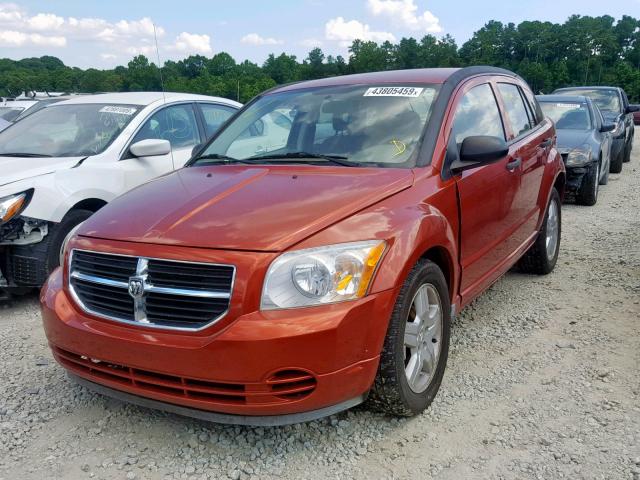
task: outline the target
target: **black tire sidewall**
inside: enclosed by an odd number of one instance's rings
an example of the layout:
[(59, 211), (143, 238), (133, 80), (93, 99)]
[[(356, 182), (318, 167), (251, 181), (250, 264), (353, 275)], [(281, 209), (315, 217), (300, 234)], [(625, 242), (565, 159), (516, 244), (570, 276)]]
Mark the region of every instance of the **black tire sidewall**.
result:
[[(394, 340), (395, 361), (397, 381), (402, 401), (409, 410), (415, 414), (424, 410), (433, 400), (438, 391), (443, 378), (446, 367), (450, 338), (450, 326), (451, 320), (448, 289), (444, 276), (439, 268), (434, 263), (426, 261), (416, 275), (408, 279), (407, 291), (403, 298), (404, 302), (400, 309), (394, 313), (392, 321), (401, 323), (395, 330), (398, 334)], [(440, 351), (438, 363), (434, 377), (426, 390), (419, 394), (412, 391), (406, 378), (404, 360), (404, 337), (406, 322), (413, 298), (418, 289), (425, 283), (433, 285), (436, 289), (440, 298), (442, 309), (442, 333)]]
[(45, 260), (45, 268), (48, 274), (59, 266), (60, 251), (63, 242), (70, 231), (78, 225), (90, 217), (94, 213), (88, 210), (72, 210), (65, 215), (61, 222), (50, 229), (49, 235), (51, 235)]
[[(552, 271), (556, 264), (559, 255), (562, 229), (562, 213), (560, 197), (556, 189), (552, 189), (552, 190), (545, 214), (543, 226), (540, 232), (538, 241), (541, 241), (543, 248), (544, 256), (546, 261), (545, 270), (549, 272)], [(558, 237), (554, 257), (550, 260), (546, 252), (546, 239), (548, 219), (550, 205), (555, 200), (558, 213)]]

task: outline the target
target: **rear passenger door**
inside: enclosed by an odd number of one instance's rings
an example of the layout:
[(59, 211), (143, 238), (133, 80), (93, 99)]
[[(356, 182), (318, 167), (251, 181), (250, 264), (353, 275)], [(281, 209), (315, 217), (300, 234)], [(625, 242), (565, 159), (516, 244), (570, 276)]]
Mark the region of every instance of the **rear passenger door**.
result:
[(510, 151), (510, 155), (518, 163), (522, 182), (514, 201), (516, 220), (514, 235), (515, 248), (519, 247), (526, 243), (535, 232), (540, 214), (539, 201), (540, 188), (544, 172), (544, 161), (553, 139), (544, 138), (549, 136), (548, 132), (539, 127), (537, 119), (537, 107), (527, 97), (521, 87), (515, 83), (498, 81), (496, 85), (505, 113), (505, 123)]
[[(518, 218), (515, 200), (519, 194), (521, 169), (512, 167), (512, 156), (507, 156), (496, 162), (465, 171), (455, 177), (459, 195), (461, 224), (460, 257), (462, 272), (460, 289), (464, 304), (476, 296), (496, 279), (502, 272), (501, 266), (506, 264), (515, 247), (513, 235)], [(454, 155), (459, 155), (461, 145), (464, 139), (470, 136), (492, 136), (507, 140), (501, 115), (492, 84), (486, 80), (476, 80), (465, 86), (463, 92), (457, 95), (449, 142), (449, 150), (455, 149)]]

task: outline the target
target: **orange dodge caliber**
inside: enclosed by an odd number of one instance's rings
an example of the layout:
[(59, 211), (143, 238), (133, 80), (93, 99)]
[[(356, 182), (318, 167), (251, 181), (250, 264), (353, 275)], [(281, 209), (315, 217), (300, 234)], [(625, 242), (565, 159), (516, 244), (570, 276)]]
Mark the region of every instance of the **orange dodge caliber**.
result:
[[(554, 124), (544, 117), (526, 82), (509, 71), (488, 67), (465, 68), (394, 71), (338, 77), (281, 86), (258, 96), (233, 117), (208, 144), (197, 148), (187, 167), (142, 185), (113, 201), (89, 219), (64, 243), (62, 266), (51, 275), (41, 294), (44, 327), (55, 359), (81, 384), (125, 401), (217, 422), (258, 425), (287, 424), (330, 415), (368, 400), (371, 407), (403, 417), (420, 413), (433, 401), (442, 381), (448, 354), (451, 318), (513, 266), (535, 274), (551, 273), (557, 260), (561, 230), (561, 203), (565, 182), (564, 164), (556, 149)], [(125, 156), (123, 162), (153, 161)]]

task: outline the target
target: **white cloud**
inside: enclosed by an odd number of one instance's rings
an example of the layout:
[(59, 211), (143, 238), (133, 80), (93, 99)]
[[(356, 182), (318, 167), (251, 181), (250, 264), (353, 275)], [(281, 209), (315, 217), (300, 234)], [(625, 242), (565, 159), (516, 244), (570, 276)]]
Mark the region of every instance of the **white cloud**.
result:
[(64, 47), (67, 42), (66, 38), (62, 36), (48, 36), (35, 33), (27, 34), (22, 32), (7, 30), (2, 30), (0, 33), (0, 46), (11, 47), (19, 47), (31, 45), (53, 47)]
[(338, 17), (328, 21), (325, 26), (325, 35), (328, 40), (338, 41), (340, 47), (347, 47), (356, 39), (367, 41), (383, 42), (387, 41), (396, 42), (395, 36), (389, 32), (371, 30), (370, 26), (362, 23), (356, 20), (345, 21), (344, 17)]
[(185, 32), (181, 32), (176, 38), (174, 44), (167, 47), (168, 50), (177, 52), (193, 54), (191, 53), (207, 54), (211, 54), (212, 52), (209, 35), (203, 34), (204, 35), (192, 34)]
[(242, 43), (256, 46), (269, 45), (279, 45), (284, 43), (283, 41), (270, 37), (263, 37), (255, 33), (250, 33), (241, 38)]
[(437, 17), (430, 11), (426, 10), (420, 14), (417, 6), (414, 0), (367, 0), (368, 8), (371, 13), (375, 16), (383, 16), (390, 19), (392, 24), (398, 27), (402, 27), (414, 31), (421, 31), (429, 33), (437, 33), (442, 32), (442, 28)]
[(103, 53), (99, 56), (104, 60), (113, 60), (117, 58), (118, 57), (114, 54), (108, 53)]

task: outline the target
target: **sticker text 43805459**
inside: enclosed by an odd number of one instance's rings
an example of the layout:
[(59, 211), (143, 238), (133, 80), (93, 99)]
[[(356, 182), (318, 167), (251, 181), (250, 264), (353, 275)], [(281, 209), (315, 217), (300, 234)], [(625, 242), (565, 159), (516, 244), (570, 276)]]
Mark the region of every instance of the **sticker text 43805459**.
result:
[(418, 97), (422, 92), (424, 88), (418, 87), (407, 87), (396, 86), (392, 87), (374, 87), (368, 88), (364, 95), (365, 96), (375, 96), (398, 97)]

